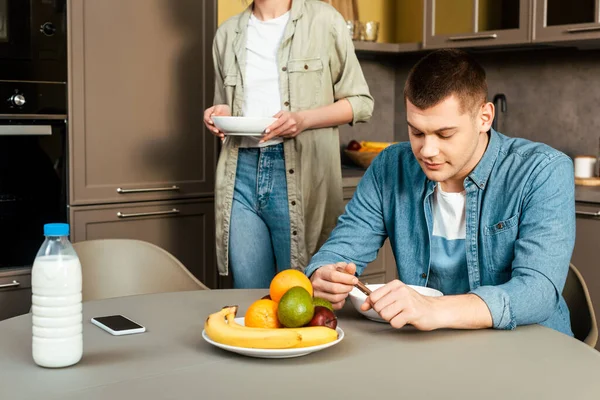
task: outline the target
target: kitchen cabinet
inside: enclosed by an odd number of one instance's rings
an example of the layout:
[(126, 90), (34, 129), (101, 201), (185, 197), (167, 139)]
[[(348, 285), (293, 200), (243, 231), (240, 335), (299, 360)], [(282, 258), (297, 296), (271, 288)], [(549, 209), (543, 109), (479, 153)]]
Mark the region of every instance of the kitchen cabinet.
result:
[(503, 46), (527, 43), (531, 41), (531, 0), (455, 0), (451, 1), (443, 0), (425, 0), (425, 32), (423, 40), (423, 48), (427, 49), (446, 48), (494, 46)]
[[(595, 310), (596, 318), (600, 318), (600, 260), (599, 256), (600, 242), (600, 204), (584, 203), (576, 203), (576, 240), (572, 258), (572, 262), (582, 274), (588, 288)], [(596, 345), (596, 349), (600, 350), (600, 342)]]
[(28, 313), (31, 306), (31, 268), (21, 268), (0, 271), (0, 321), (9, 318)]
[(73, 0), (68, 2), (69, 68), (68, 74), (70, 169), (70, 205), (81, 205), (130, 202), (213, 196), (216, 156), (216, 140), (203, 126), (203, 110), (212, 104), (214, 79), (212, 63), (212, 42), (216, 28), (216, 0)]
[(535, 3), (535, 17), (534, 42), (573, 42), (578, 46), (591, 39), (600, 39), (600, 0), (579, 0), (575, 2), (571, 0), (537, 0)]
[(70, 209), (71, 238), (73, 242), (98, 239), (111, 239), (118, 238), (143, 240), (154, 244), (171, 253), (185, 265), (189, 271), (210, 288), (217, 288), (217, 275), (215, 251), (214, 202), (210, 199), (191, 200), (112, 204), (96, 206), (76, 207)]

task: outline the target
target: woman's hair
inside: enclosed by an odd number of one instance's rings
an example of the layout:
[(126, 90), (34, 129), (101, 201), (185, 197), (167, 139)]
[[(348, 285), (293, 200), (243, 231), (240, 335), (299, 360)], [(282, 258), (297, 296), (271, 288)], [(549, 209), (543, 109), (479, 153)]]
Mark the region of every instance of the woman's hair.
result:
[(486, 101), (488, 93), (485, 70), (469, 55), (463, 51), (455, 49), (445, 49), (432, 52), (421, 59), (410, 71), (404, 89), (404, 99), (409, 101), (418, 108), (424, 110), (436, 105), (451, 95), (456, 95), (460, 103), (461, 112), (474, 111)]

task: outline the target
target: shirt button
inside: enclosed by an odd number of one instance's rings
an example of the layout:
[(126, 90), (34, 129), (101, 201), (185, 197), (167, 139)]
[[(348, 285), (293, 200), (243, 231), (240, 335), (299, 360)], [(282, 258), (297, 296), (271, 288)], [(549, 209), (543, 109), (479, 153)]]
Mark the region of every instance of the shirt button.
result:
[(424, 279), (427, 278), (427, 274), (426, 273), (422, 273), (421, 277)]
[(297, 235), (297, 231), (294, 230), (292, 233), (292, 235), (296, 236)]
[(289, 107), (290, 103), (287, 101), (285, 103), (284, 101), (284, 106)]
[(304, 67), (305, 70), (308, 70), (309, 66), (308, 68), (308, 65), (305, 64)]
[(503, 223), (499, 223), (496, 225), (497, 229), (502, 229), (504, 227)]
[(283, 68), (282, 66), (282, 71), (285, 71), (283, 72), (287, 71), (287, 67), (285, 65)]
[(291, 203), (292, 206), (295, 206), (296, 204), (295, 200), (294, 202), (293, 200)]
[(291, 174), (295, 173), (294, 172), (294, 169), (290, 169), (289, 172)]

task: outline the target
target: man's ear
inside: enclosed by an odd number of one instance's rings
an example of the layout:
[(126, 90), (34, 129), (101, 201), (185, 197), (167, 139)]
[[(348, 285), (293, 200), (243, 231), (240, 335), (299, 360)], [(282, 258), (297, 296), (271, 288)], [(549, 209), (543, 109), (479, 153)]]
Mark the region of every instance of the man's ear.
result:
[(490, 129), (494, 120), (495, 110), (493, 103), (487, 102), (481, 106), (477, 123), (478, 123), (479, 131), (483, 133), (484, 132), (488, 132)]

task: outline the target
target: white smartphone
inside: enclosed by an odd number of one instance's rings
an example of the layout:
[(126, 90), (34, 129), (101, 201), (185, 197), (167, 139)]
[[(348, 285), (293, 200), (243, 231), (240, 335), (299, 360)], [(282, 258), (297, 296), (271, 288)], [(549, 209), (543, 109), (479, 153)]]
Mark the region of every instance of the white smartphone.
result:
[(97, 326), (113, 335), (125, 335), (145, 332), (147, 328), (122, 315), (112, 315), (110, 316), (95, 317), (91, 318), (91, 323)]

